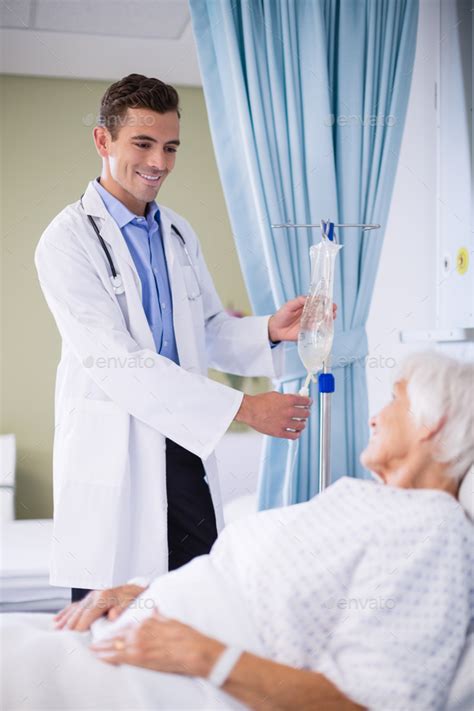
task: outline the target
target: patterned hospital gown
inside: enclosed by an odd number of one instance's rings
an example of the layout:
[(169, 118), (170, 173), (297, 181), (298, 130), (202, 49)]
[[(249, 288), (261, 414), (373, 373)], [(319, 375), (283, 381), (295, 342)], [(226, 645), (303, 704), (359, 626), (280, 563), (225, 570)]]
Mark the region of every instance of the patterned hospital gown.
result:
[(212, 561), (244, 593), (266, 656), (282, 663), (321, 672), (351, 699), (371, 709), (412, 711), (443, 708), (473, 615), (473, 526), (456, 500), (447, 493), (429, 489), (409, 490), (344, 477), (309, 502), (284, 509), (271, 510), (233, 523), (224, 530), (211, 552)]

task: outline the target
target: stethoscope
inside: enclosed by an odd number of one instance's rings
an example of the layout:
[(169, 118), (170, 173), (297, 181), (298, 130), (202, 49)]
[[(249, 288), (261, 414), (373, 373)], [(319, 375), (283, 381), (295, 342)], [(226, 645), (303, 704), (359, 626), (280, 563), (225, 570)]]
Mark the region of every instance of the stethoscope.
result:
[[(81, 195), (80, 202), (81, 206), (93, 228), (98, 238), (109, 264), (111, 272), (111, 282), (115, 294), (119, 295), (124, 293), (125, 291), (121, 275), (117, 272), (109, 250), (93, 217), (85, 212)], [(188, 251), (184, 237), (175, 225), (171, 223), (171, 229), (179, 238), (187, 259), (188, 263), (192, 270), (194, 275), (198, 290), (196, 294), (188, 295), (188, 299), (192, 301), (197, 300), (202, 294), (200, 287), (200, 282), (195, 267)]]

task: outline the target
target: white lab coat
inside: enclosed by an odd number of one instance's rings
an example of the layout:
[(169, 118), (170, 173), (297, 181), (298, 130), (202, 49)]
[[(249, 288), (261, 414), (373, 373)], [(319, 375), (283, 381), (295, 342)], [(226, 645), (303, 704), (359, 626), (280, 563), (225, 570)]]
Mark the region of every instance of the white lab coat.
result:
[[(141, 300), (141, 283), (132, 258), (118, 226), (108, 212), (91, 182), (83, 197), (84, 212), (79, 201), (65, 208), (49, 225), (40, 240), (35, 256), (41, 286), (62, 337), (62, 353), (58, 368), (55, 397), (54, 482), (54, 528), (50, 581), (53, 585), (98, 589), (122, 583), (135, 576), (153, 577), (167, 570), (167, 517), (165, 451), (166, 436), (203, 459), (220, 530), (223, 522), (214, 450), (241, 405), (242, 393), (206, 378), (208, 366), (243, 375), (280, 375), (281, 348), (270, 349), (267, 330), (268, 317), (231, 318), (224, 312), (203, 259), (198, 239), (188, 223), (173, 211), (160, 206), (162, 231), (172, 293), (174, 324), (180, 367), (157, 353)], [(114, 294), (107, 258), (85, 213), (92, 214), (110, 251), (117, 272), (122, 277), (125, 293)], [(182, 233), (200, 281), (201, 296), (193, 301), (187, 297), (199, 291), (180, 239), (170, 230), (173, 223)]]

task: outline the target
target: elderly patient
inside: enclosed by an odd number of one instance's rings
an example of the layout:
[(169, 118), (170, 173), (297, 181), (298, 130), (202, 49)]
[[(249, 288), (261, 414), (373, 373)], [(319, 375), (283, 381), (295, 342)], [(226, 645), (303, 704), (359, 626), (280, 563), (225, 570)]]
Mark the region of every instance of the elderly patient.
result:
[(390, 403), (370, 420), (371, 438), (360, 460), (377, 481), (341, 479), (307, 503), (257, 514), (227, 526), (208, 556), (202, 556), (177, 571), (155, 579), (147, 588), (132, 584), (91, 594), (84, 600), (65, 609), (53, 620), (48, 616), (4, 615), (4, 708), (187, 709), (354, 709), (364, 707), (383, 709), (443, 709), (472, 617), (473, 583), (469, 580), (474, 528), (456, 499), (460, 483), (474, 459), (472, 402), (474, 367), (434, 353), (410, 356), (401, 366)]

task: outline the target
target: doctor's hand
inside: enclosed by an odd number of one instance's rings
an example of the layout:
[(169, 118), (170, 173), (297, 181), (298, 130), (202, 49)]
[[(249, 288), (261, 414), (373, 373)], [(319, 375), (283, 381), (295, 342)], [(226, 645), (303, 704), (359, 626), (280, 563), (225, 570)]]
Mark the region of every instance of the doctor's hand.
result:
[[(297, 341), (300, 328), (300, 321), (306, 299), (306, 296), (300, 296), (287, 302), (269, 319), (268, 325), (269, 339), (274, 342), (283, 341)], [(336, 318), (337, 309), (337, 305), (333, 303), (333, 318)]]
[(129, 606), (131, 602), (143, 592), (146, 588), (136, 585), (129, 584), (104, 590), (92, 591), (80, 601), (69, 605), (59, 612), (54, 618), (56, 629), (65, 629), (79, 631), (86, 631), (99, 618), (106, 615), (109, 620), (114, 620)]
[(310, 407), (313, 402), (310, 398), (292, 394), (283, 394), (276, 392), (269, 392), (257, 395), (244, 395), (240, 408), (235, 417), (236, 421), (243, 422), (257, 431), (271, 436), (295, 440), (299, 438), (306, 425), (306, 421), (310, 414)]

